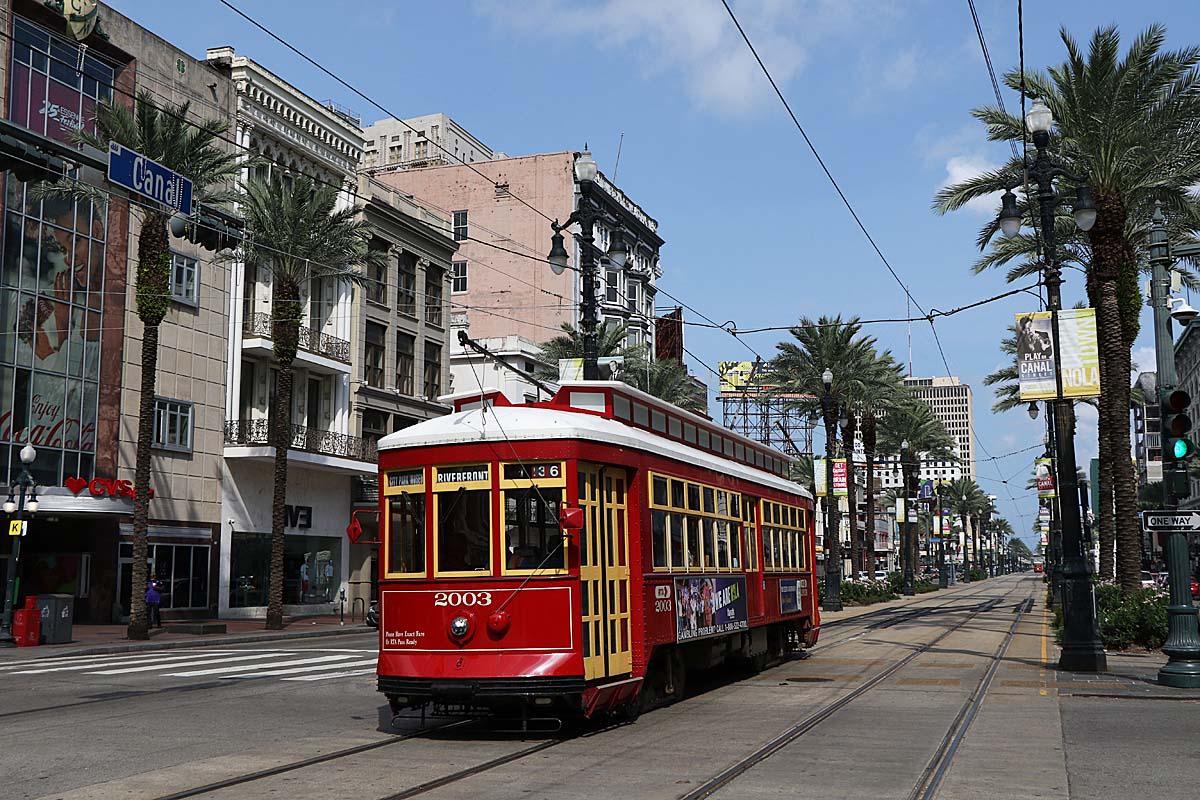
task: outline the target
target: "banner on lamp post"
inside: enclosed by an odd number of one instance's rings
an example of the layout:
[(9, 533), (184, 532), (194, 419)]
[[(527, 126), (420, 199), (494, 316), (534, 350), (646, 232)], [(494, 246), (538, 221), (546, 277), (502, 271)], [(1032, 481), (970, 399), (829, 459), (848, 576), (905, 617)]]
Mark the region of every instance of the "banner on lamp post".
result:
[[(847, 467), (845, 459), (833, 459), (833, 478), (834, 496), (847, 496)], [(822, 497), (827, 495), (826, 466), (827, 459), (821, 458), (813, 458), (814, 470), (814, 483), (817, 497)]]
[[(1054, 369), (1055, 347), (1059, 347), (1059, 357), (1063, 398), (1093, 397), (1099, 395), (1098, 343), (1094, 308), (1061, 310), (1057, 312), (1029, 312), (1016, 315), (1016, 342), (1021, 401), (1057, 399), (1056, 377)], [(1055, 341), (1053, 334), (1053, 313), (1057, 313), (1059, 341)]]
[(1039, 499), (1056, 498), (1056, 489), (1053, 468), (1053, 459), (1046, 457), (1035, 459), (1036, 480)]

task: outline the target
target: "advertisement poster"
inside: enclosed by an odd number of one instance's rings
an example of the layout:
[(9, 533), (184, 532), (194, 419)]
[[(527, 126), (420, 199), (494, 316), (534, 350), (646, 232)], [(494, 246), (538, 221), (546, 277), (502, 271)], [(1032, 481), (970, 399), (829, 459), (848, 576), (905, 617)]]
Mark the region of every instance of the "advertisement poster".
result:
[(1035, 459), (1036, 477), (1036, 481), (1039, 498), (1052, 498), (1056, 497), (1056, 490), (1052, 466), (1052, 458), (1043, 458)]
[[(847, 472), (845, 459), (834, 459), (833, 468), (834, 496), (847, 496)], [(826, 458), (813, 458), (815, 487), (817, 496), (822, 497), (826, 495)]]
[(1056, 398), (1056, 383), (1054, 367), (1055, 347), (1059, 347), (1063, 394), (1065, 398), (1099, 396), (1098, 342), (1095, 323), (1095, 309), (1068, 309), (1057, 312), (1060, 342), (1054, 342), (1052, 312), (1035, 312), (1016, 315), (1016, 342), (1020, 387), (1020, 400), (1025, 401)]
[(779, 583), (780, 601), (780, 614), (798, 613), (802, 606), (802, 597), (808, 590), (808, 579), (804, 578), (796, 579), (781, 579)]
[(677, 641), (684, 641), (727, 633), (748, 628), (748, 616), (745, 590), (747, 581), (744, 576), (722, 576), (714, 577), (675, 578), (675, 596), (677, 612)]

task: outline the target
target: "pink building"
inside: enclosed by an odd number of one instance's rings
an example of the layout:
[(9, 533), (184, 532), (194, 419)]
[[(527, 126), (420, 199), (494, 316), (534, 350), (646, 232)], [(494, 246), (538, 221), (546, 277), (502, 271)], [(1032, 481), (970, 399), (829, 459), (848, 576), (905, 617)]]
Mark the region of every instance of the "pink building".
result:
[[(574, 179), (575, 152), (561, 152), (413, 169), (386, 167), (370, 170), (374, 179), (408, 194), (452, 220), (458, 247), (453, 267), (451, 325), (467, 327), (475, 339), (516, 335), (539, 344), (558, 334), (563, 323), (578, 324), (580, 287), (575, 270), (555, 275), (545, 260), (552, 244), (549, 217), (564, 221), (576, 206), (579, 194)], [(600, 251), (607, 250), (611, 230), (619, 225), (631, 252), (623, 270), (614, 270), (601, 263), (598, 292), (601, 320), (629, 324), (629, 343), (646, 343), (654, 353), (654, 286), (661, 273), (657, 257), (663, 241), (657, 233), (657, 223), (600, 173), (593, 194), (603, 200), (611, 220), (596, 226), (595, 239)], [(572, 265), (578, 265), (578, 246), (573, 249)]]

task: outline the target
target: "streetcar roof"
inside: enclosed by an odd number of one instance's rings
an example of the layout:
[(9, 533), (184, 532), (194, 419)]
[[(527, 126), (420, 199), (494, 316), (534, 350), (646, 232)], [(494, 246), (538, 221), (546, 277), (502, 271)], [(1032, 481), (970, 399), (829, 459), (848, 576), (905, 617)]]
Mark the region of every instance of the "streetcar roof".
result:
[(564, 439), (584, 440), (620, 446), (663, 456), (811, 499), (810, 493), (800, 485), (763, 470), (660, 436), (603, 416), (537, 405), (511, 406), (489, 403), (486, 408), (475, 408), (428, 420), (382, 437), (377, 446), (379, 451), (443, 445)]

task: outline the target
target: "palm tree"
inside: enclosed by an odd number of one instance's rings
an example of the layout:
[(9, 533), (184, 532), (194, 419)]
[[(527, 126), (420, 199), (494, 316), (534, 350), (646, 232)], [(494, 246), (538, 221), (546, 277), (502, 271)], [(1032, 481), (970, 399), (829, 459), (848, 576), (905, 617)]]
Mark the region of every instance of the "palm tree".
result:
[(683, 363), (670, 358), (661, 358), (638, 367), (637, 365), (632, 369), (623, 369), (620, 376), (623, 381), (655, 397), (673, 404), (685, 410), (703, 414), (707, 412), (707, 397), (692, 379)]
[[(804, 317), (789, 331), (794, 340), (777, 343), (777, 354), (766, 368), (775, 391), (798, 397), (793, 405), (802, 412), (822, 414), (826, 435), (826, 469), (831, 472), (837, 438), (838, 405), (846, 412), (843, 438), (848, 493), (854, 490), (853, 440), (857, 421), (850, 402), (860, 392), (876, 361), (875, 338), (863, 335), (857, 316), (844, 322), (840, 316), (831, 318), (823, 316), (816, 321)], [(827, 488), (826, 511), (833, 534), (825, 543), (826, 564), (841, 565), (839, 514), (830, 484)], [(851, 493), (849, 502), (851, 518), (851, 555), (855, 572), (861, 563), (861, 542)], [(823, 375), (827, 369), (832, 373), (831, 391), (838, 403), (822, 405), (821, 399), (826, 392)]]
[(964, 536), (964, 567), (968, 577), (973, 567), (978, 567), (978, 549), (977, 530), (969, 523), (977, 512), (982, 491), (974, 480), (966, 477), (953, 480), (948, 483), (946, 491), (950, 507), (959, 514)]
[(983, 378), (984, 385), (994, 387), (993, 391), (997, 400), (992, 406), (992, 413), (998, 413), (1014, 409), (1026, 405), (1020, 400), (1019, 371), (1017, 360), (1017, 332), (1015, 323), (1008, 327), (1008, 335), (1000, 341), (1000, 351), (1011, 361)]
[(852, 408), (857, 412), (859, 419), (859, 429), (863, 444), (866, 466), (865, 517), (865, 539), (863, 544), (865, 567), (870, 576), (874, 574), (875, 475), (879, 416), (902, 395), (903, 390), (901, 366), (895, 361), (890, 352), (885, 351), (876, 358), (852, 403)]
[[(95, 134), (81, 128), (74, 134), (75, 141), (106, 151), (113, 140), (192, 180), (195, 202), (215, 205), (233, 198), (231, 182), (243, 165), (235, 152), (218, 147), (218, 140), (228, 129), (228, 124), (218, 120), (189, 121), (190, 103), (159, 105), (160, 101), (144, 89), (138, 93), (133, 108), (107, 101), (95, 108)], [(148, 204), (138, 207), (140, 215), (135, 300), (138, 317), (142, 324), (139, 414), (134, 473), (132, 587), (127, 638), (138, 640), (148, 639), (147, 616), (143, 589), (147, 582), (147, 534), (150, 486), (151, 450), (154, 428), (154, 407), (160, 326), (171, 306), (169, 214)], [(97, 189), (77, 181), (64, 181), (42, 187), (38, 193), (95, 202), (102, 209), (105, 196)]]
[[(1139, 257), (1155, 202), (1163, 203), (1174, 237), (1193, 233), (1200, 224), (1200, 211), (1190, 189), (1200, 181), (1200, 138), (1194, 134), (1200, 117), (1200, 47), (1164, 52), (1165, 29), (1155, 24), (1134, 40), (1122, 61), (1119, 34), (1113, 26), (1095, 31), (1086, 54), (1064, 29), (1061, 33), (1068, 59), (1045, 74), (1010, 72), (1004, 78), (1008, 86), (1044, 100), (1058, 122), (1054, 150), (1069, 171), (1087, 175), (1097, 207), (1096, 223), (1086, 234), (1078, 231), (1064, 209), (1055, 227), (1063, 260), (1087, 270), (1087, 295), (1097, 311), (1101, 375), (1102, 463), (1112, 463), (1118, 574), (1123, 589), (1128, 592), (1139, 586), (1140, 534), (1136, 517), (1136, 485), (1130, 460), (1129, 395), (1130, 350), (1138, 332), (1141, 301), (1138, 287)], [(1016, 158), (1004, 166), (941, 190), (933, 205), (941, 212), (957, 209), (972, 199), (1021, 184), (1023, 164)], [(992, 242), (992, 249), (975, 265), (976, 272), (1024, 258), (1007, 273), (1011, 281), (1037, 271), (1037, 234)], [(994, 106), (972, 111), (987, 127), (990, 140), (1021, 142), (1025, 134), (1022, 121)], [(985, 225), (977, 242), (982, 250), (992, 241), (999, 224), (994, 219)], [(1037, 204), (1028, 196), (1019, 205), (1031, 217)]]
[(293, 378), (292, 367), (298, 345), (302, 314), (301, 287), (311, 279), (356, 279), (360, 268), (384, 255), (382, 251), (368, 249), (369, 232), (356, 207), (338, 208), (338, 191), (302, 175), (287, 183), (277, 174), (268, 181), (253, 181), (248, 184), (243, 202), (248, 234), (244, 259), (271, 276), (272, 292), (271, 330), (274, 356), (278, 369), (275, 405), (269, 413), (269, 440), (275, 449), (269, 596), (266, 620), (267, 629), (283, 628), (283, 598), (285, 505), (288, 476), (288, 449), (293, 438), (291, 421)]
[[(958, 460), (953, 451), (954, 441), (941, 421), (936, 417), (928, 404), (905, 390), (890, 406), (880, 421), (878, 447), (881, 455), (900, 455), (903, 443), (907, 443), (910, 455), (915, 461), (915, 469), (919, 475), (921, 457), (937, 460)], [(915, 536), (906, 536), (902, 533), (902, 559), (915, 566), (917, 562), (917, 544)], [(903, 526), (902, 532), (908, 530), (910, 526)]]
[[(564, 359), (583, 358), (583, 332), (569, 323), (563, 323), (561, 327), (563, 332), (544, 342), (538, 359), (549, 367), (541, 368), (539, 376), (552, 381), (559, 380), (558, 362)], [(638, 361), (637, 367), (644, 357), (644, 348), (629, 347), (627, 343), (628, 324), (611, 324), (606, 321), (597, 329), (598, 349), (598, 356), (602, 358), (620, 356)]]

